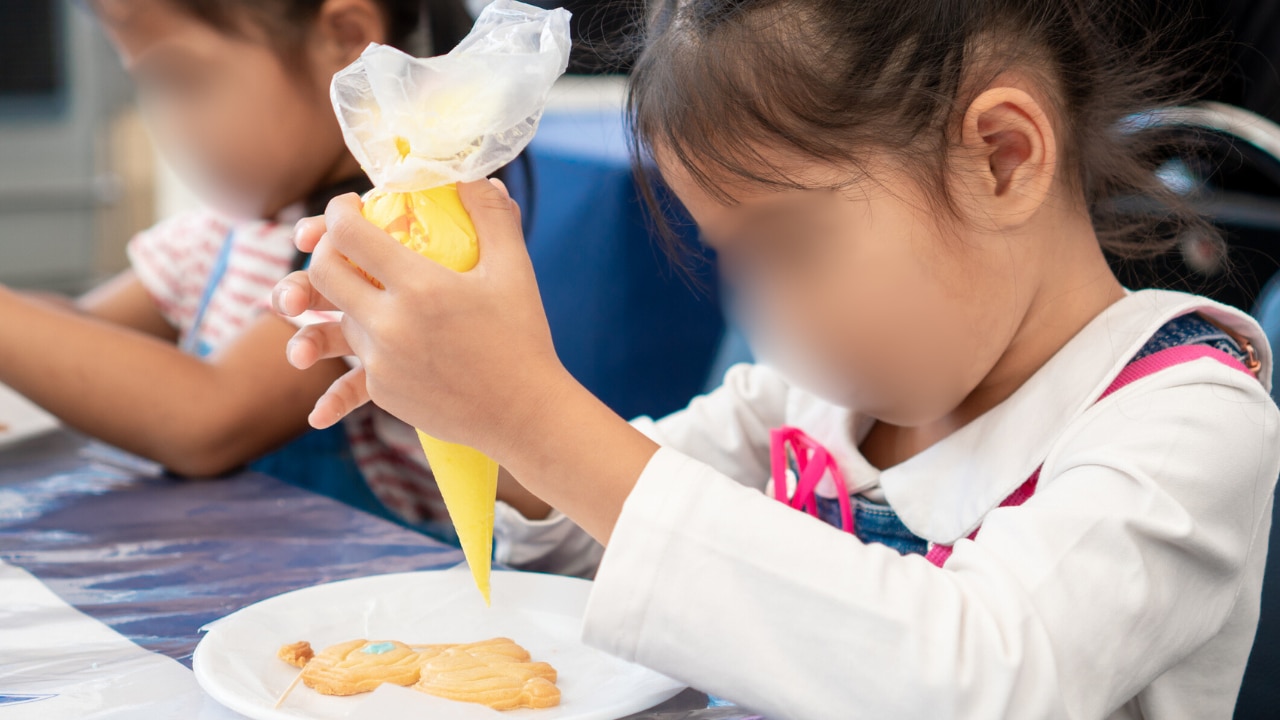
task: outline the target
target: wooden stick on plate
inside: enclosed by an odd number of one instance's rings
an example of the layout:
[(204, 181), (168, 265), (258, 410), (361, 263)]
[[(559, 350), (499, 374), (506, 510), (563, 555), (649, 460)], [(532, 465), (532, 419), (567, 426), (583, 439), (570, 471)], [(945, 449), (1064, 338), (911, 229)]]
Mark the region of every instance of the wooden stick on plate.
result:
[(305, 669), (305, 665), (286, 689), (282, 693), (273, 706), (273, 709), (278, 709), (294, 689), (301, 680)]

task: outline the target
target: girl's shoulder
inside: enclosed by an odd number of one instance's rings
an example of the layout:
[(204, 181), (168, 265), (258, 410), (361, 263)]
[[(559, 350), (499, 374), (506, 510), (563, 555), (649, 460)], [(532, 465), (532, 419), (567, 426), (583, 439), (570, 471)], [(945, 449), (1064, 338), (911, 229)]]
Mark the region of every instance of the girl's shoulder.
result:
[[(1265, 394), (1270, 390), (1273, 359), (1265, 332), (1250, 315), (1240, 310), (1197, 295), (1165, 290), (1142, 290), (1132, 292), (1097, 318), (1081, 335), (1093, 330), (1093, 349), (1109, 357), (1110, 366), (1099, 382), (1110, 383), (1130, 366), (1163, 351), (1179, 347), (1200, 346), (1210, 348), (1249, 368), (1257, 383), (1252, 383)], [(1221, 370), (1228, 367), (1222, 363), (1187, 363), (1183, 374), (1205, 374), (1207, 378), (1219, 376)]]
[(293, 227), (288, 224), (254, 219), (246, 220), (234, 219), (209, 210), (198, 210), (171, 217), (136, 235), (128, 244), (127, 253), (132, 270), (169, 321), (185, 333), (200, 323), (208, 334), (224, 339), (234, 336), (258, 314), (268, 309), (267, 297), (276, 282), (295, 269), (298, 253), (293, 244)]
[[(140, 260), (149, 259), (153, 261), (163, 259), (172, 264), (215, 253), (234, 224), (230, 220), (210, 211), (199, 210), (184, 213), (166, 218), (138, 233), (131, 240), (128, 247), (131, 261), (137, 264)], [(136, 255), (151, 256), (147, 258), (141, 258)]]

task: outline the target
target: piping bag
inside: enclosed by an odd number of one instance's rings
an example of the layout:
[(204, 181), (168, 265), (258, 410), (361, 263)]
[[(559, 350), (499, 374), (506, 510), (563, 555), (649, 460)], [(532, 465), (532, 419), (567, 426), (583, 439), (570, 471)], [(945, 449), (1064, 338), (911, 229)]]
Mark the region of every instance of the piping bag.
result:
[[(363, 215), (396, 241), (453, 270), (466, 273), (480, 260), (476, 231), (459, 198), (455, 183), (479, 180), (515, 159), (531, 140), (537, 128), (552, 84), (566, 70), (570, 48), (568, 11), (546, 10), (511, 0), (497, 0), (482, 10), (471, 32), (449, 54), (420, 60), (388, 46), (371, 44), (354, 63), (333, 76), (331, 98), (347, 145), (375, 186), (364, 198)], [(472, 448), (439, 440), (419, 431), (418, 436), (458, 535), (464, 555), (486, 604), (490, 602), (489, 582), (498, 467), (494, 461)], [(382, 284), (365, 274), (379, 288)]]

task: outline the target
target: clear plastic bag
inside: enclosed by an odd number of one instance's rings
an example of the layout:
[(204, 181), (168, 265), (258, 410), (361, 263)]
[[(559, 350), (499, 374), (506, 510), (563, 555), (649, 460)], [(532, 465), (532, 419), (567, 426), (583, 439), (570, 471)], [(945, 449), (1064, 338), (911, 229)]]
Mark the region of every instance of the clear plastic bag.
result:
[(449, 54), (420, 60), (388, 46), (372, 44), (355, 63), (334, 76), (330, 94), (347, 144), (378, 189), (391, 192), (409, 192), (483, 178), (514, 159), (534, 136), (552, 85), (567, 67), (570, 47), (568, 12), (562, 9), (546, 10), (511, 0), (496, 0), (482, 11), (471, 33)]
[[(455, 183), (481, 179), (511, 161), (527, 146), (535, 133), (553, 83), (567, 68), (569, 49), (569, 13), (562, 9), (546, 10), (510, 0), (497, 0), (482, 11), (472, 31), (449, 55), (417, 60), (394, 48), (372, 44), (356, 62), (333, 77), (331, 98), (348, 146), (376, 186), (365, 198), (363, 216), (403, 245), (457, 272), (468, 272), (478, 263), (480, 250), (476, 230), (461, 201)], [(419, 431), (419, 437), (480, 592), (488, 603), (498, 464), (472, 448), (440, 441)], [(382, 283), (360, 270), (377, 287)]]

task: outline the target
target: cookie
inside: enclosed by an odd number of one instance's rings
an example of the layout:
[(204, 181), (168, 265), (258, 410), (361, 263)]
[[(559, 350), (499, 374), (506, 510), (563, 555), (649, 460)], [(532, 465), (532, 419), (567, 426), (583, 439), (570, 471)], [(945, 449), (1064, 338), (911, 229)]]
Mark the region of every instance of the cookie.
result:
[(560, 704), (560, 692), (555, 683), (558, 675), (552, 665), (542, 662), (532, 662), (529, 653), (509, 638), (497, 638), (489, 640), (450, 647), (427, 659), (420, 669), (421, 679), (412, 687), (422, 692), (446, 699), (482, 704), (496, 710), (508, 710), (520, 708), (547, 708)]
[(369, 641), (358, 639), (334, 645), (325, 649), (306, 662), (301, 674), (302, 682), (322, 694), (343, 696), (373, 691), (384, 682), (407, 686), (419, 681), (422, 664), (444, 650), (416, 652), (406, 644), (394, 641)]
[(301, 668), (316, 655), (308, 641), (300, 641), (295, 643), (283, 645), (279, 650), (277, 654), (278, 658), (287, 663), (296, 667)]

